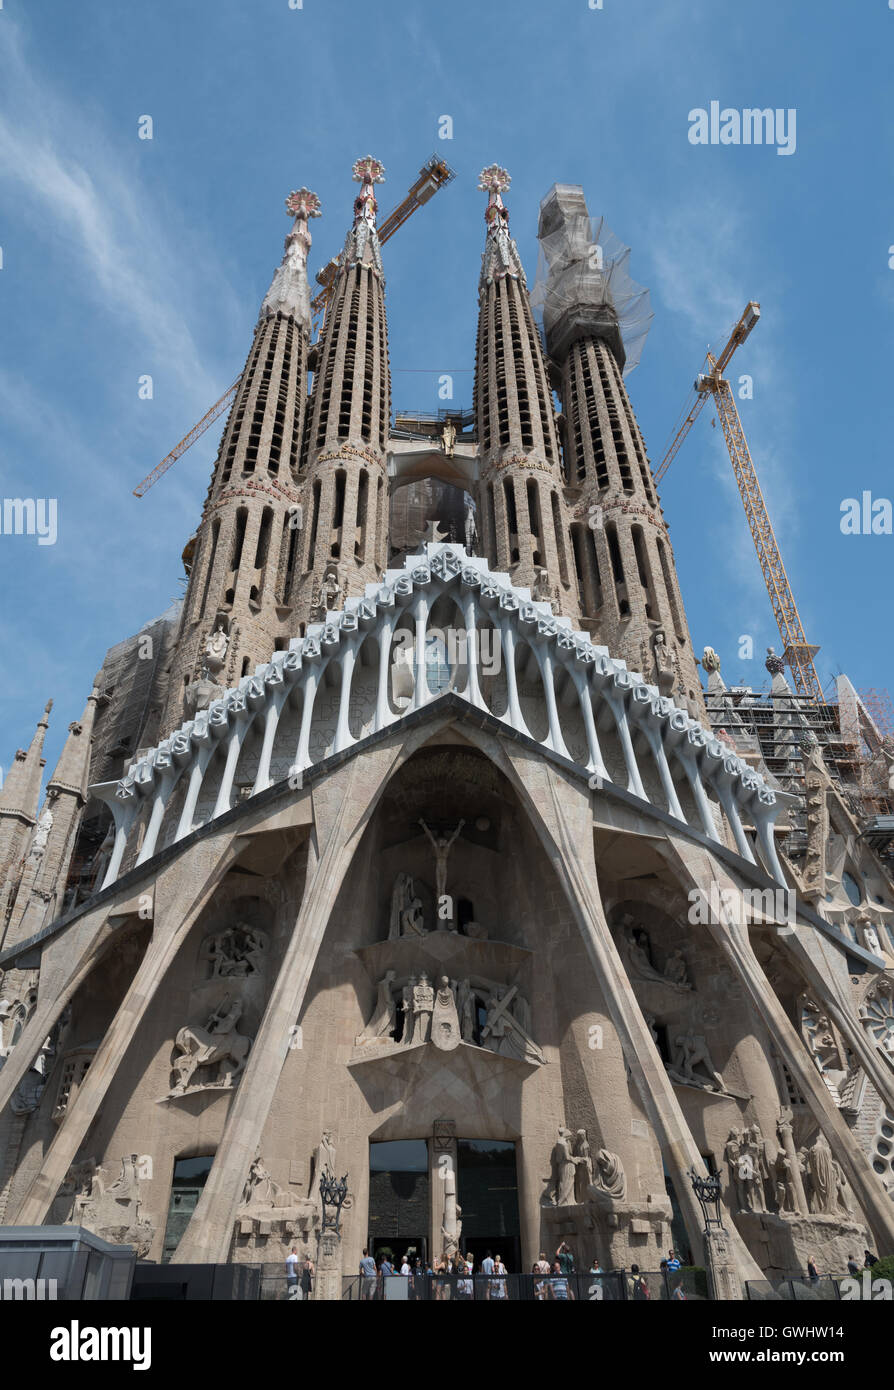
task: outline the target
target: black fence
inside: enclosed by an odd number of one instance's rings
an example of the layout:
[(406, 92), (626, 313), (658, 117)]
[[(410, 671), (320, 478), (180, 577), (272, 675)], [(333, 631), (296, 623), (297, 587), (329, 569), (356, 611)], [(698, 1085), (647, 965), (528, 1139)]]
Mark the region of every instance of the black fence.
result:
[(841, 1279), (848, 1276), (834, 1275), (823, 1275), (811, 1280), (806, 1274), (783, 1279), (773, 1280), (747, 1281), (745, 1286), (748, 1301), (797, 1301), (801, 1302), (828, 1301), (839, 1301), (841, 1297), (840, 1286)]

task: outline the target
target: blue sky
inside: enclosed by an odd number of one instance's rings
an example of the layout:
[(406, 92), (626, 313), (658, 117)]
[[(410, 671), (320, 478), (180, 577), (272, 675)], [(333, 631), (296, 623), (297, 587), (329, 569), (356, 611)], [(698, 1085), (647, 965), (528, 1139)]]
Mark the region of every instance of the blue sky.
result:
[[(842, 536), (839, 507), (846, 496), (891, 496), (891, 362), (894, 142), (889, 104), (894, 15), (886, 0), (749, 0), (604, 0), (600, 11), (583, 0), (440, 0), (303, 0), (188, 0), (184, 3), (45, 0), (38, 6), (6, 0), (0, 13), (0, 461), (3, 497), (58, 498), (57, 544), (0, 534), (3, 767), (28, 739), (48, 695), (56, 700), (46, 751), (52, 768), (69, 721), (79, 715), (107, 647), (136, 630), (180, 593), (180, 551), (199, 518), (221, 426), (215, 426), (142, 501), (130, 491), (237, 376), (288, 225), (282, 199), (303, 183), (320, 194), (324, 216), (313, 224), (312, 272), (340, 248), (351, 215), (353, 159), (370, 151), (386, 163), (381, 212), (397, 203), (430, 152), (444, 154), (458, 176), (385, 247), (395, 407), (436, 408), (438, 373), (455, 372), (456, 402), (470, 406), (484, 197), (475, 187), (481, 166), (497, 160), (511, 171), (510, 222), (533, 282), (538, 202), (555, 180), (583, 184), (589, 205), (632, 248), (631, 273), (651, 290), (655, 321), (628, 389), (656, 465), (709, 342), (720, 346), (750, 297), (761, 301), (762, 319), (734, 364), (754, 377), (754, 398), (739, 407), (809, 639), (820, 644), (820, 679), (844, 669), (858, 687), (894, 687), (889, 631), (892, 536)], [(709, 642), (720, 652), (727, 680), (764, 684), (763, 652), (778, 637), (719, 428), (706, 408), (661, 487), (696, 651)], [(725, 107), (796, 108), (797, 151), (786, 158), (767, 147), (690, 145), (688, 113), (715, 100)], [(753, 636), (754, 660), (737, 659), (739, 635)], [(153, 400), (138, 399), (138, 377), (153, 376)], [(453, 140), (438, 140), (439, 116), (453, 117)], [(138, 140), (138, 118), (149, 114), (155, 138)]]

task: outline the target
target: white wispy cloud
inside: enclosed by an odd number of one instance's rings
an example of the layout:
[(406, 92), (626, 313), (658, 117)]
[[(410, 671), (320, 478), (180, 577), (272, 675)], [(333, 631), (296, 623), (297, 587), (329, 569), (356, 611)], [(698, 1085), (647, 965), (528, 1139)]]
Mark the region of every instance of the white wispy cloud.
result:
[[(186, 246), (181, 250), (163, 216), (156, 210), (122, 145), (83, 110), (70, 103), (32, 63), (23, 31), (7, 17), (0, 28), (0, 60), (5, 75), (0, 103), (0, 181), (54, 258), (71, 258), (79, 263), (78, 288), (127, 326), (128, 333), (157, 359), (170, 365), (174, 376), (200, 386), (211, 401), (219, 391), (218, 376), (210, 372), (186, 324), (182, 304), (189, 299), (195, 263)], [(222, 275), (219, 288), (223, 295), (233, 294)]]

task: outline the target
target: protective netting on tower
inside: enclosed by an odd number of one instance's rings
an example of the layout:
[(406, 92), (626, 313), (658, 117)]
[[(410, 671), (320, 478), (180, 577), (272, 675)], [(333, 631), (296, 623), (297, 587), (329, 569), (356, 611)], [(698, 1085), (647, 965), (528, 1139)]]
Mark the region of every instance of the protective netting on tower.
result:
[(624, 375), (628, 374), (639, 362), (653, 316), (649, 291), (632, 278), (629, 268), (630, 248), (624, 245), (602, 218), (590, 219), (580, 189), (558, 184), (541, 202), (538, 265), (531, 301), (549, 344), (564, 317), (577, 308), (615, 309), (626, 356)]

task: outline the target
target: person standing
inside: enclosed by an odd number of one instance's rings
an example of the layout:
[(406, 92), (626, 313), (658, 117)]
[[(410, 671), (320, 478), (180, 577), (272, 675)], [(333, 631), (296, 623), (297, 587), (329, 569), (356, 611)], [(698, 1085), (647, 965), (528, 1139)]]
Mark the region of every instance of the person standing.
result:
[(506, 1266), (502, 1263), (500, 1254), (498, 1253), (494, 1262), (493, 1271), (494, 1277), (491, 1282), (491, 1298), (496, 1299), (507, 1299), (508, 1293), (507, 1276), (508, 1272)]
[(361, 1299), (367, 1301), (374, 1298), (376, 1282), (376, 1266), (374, 1258), (369, 1254), (368, 1249), (364, 1248), (359, 1267), (361, 1279)]
[(309, 1255), (305, 1259), (301, 1273), (300, 1280), (303, 1300), (307, 1300), (311, 1297), (313, 1290), (313, 1280), (315, 1271), (313, 1263)]
[(563, 1271), (558, 1256), (554, 1263), (552, 1276), (549, 1281), (550, 1297), (555, 1300), (562, 1301), (573, 1301), (574, 1296), (570, 1283), (570, 1278)]
[(810, 1255), (807, 1261), (807, 1271), (810, 1283), (815, 1284), (819, 1282), (819, 1272), (814, 1257)]
[(571, 1251), (567, 1243), (563, 1241), (558, 1248), (556, 1252), (556, 1259), (559, 1264), (561, 1271), (567, 1278), (574, 1274), (574, 1259)]
[(488, 1276), (485, 1283), (485, 1299), (489, 1299), (491, 1287), (489, 1276), (493, 1275), (494, 1265), (494, 1261), (492, 1256), (492, 1252), (488, 1248), (484, 1259), (481, 1264), (481, 1275)]
[(864, 1268), (871, 1269), (878, 1261), (878, 1257), (868, 1249), (864, 1249)]
[(853, 1254), (848, 1256), (847, 1267), (849, 1275), (854, 1276), (858, 1275), (860, 1268)]
[(298, 1269), (299, 1259), (297, 1250), (294, 1246), (285, 1260), (287, 1285), (287, 1298), (294, 1299), (300, 1295)]
[(680, 1260), (676, 1257), (673, 1249), (668, 1250), (668, 1256), (666, 1266), (669, 1273), (674, 1273), (680, 1270), (681, 1266)]

